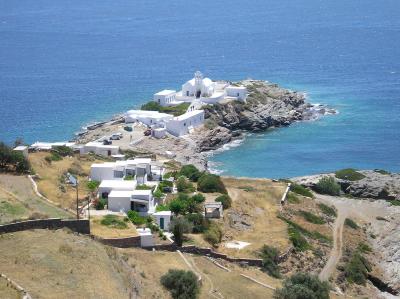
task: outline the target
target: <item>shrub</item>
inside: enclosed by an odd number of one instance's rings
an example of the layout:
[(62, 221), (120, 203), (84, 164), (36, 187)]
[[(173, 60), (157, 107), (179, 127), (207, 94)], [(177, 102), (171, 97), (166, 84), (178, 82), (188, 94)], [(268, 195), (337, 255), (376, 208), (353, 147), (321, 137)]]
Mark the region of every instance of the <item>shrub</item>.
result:
[(162, 276), (160, 280), (163, 286), (170, 291), (172, 298), (177, 299), (194, 299), (198, 297), (199, 291), (199, 286), (198, 281), (196, 275), (192, 271), (176, 270), (170, 269), (167, 273)]
[(149, 190), (154, 189), (152, 188), (154, 187), (143, 184), (140, 184), (142, 185), (137, 185), (136, 190)]
[(160, 110), (162, 106), (156, 102), (155, 101), (151, 101), (147, 103), (142, 105), (141, 108), (141, 110), (154, 111), (158, 111)]
[(216, 175), (207, 173), (205, 173), (199, 178), (198, 183), (198, 190), (206, 193), (217, 192), (225, 194), (227, 193), (226, 189), (220, 177)]
[(232, 201), (228, 194), (224, 194), (219, 196), (214, 200), (217, 202), (221, 202), (224, 209), (227, 209), (231, 207), (232, 203)]
[(278, 263), (279, 261), (279, 250), (273, 247), (267, 246), (269, 245), (264, 245), (261, 250), (261, 251), (260, 255), (263, 261), (262, 264), (262, 270), (266, 272), (271, 276), (276, 278), (280, 278), (281, 276), (279, 269)]
[(129, 181), (134, 180), (134, 176), (132, 175), (126, 175), (124, 178), (124, 180)]
[(61, 161), (63, 159), (61, 155), (54, 151), (52, 151), (50, 155), (51, 162), (52, 161)]
[(184, 235), (184, 234), (189, 232), (193, 229), (190, 223), (186, 218), (182, 217), (176, 217), (171, 221), (170, 225), (170, 229), (172, 232), (174, 236), (174, 240), (175, 242), (178, 246), (182, 246)]
[(167, 205), (159, 204), (161, 205), (157, 205), (156, 210), (156, 212), (165, 211), (169, 211), (170, 209), (171, 208)]
[(324, 219), (310, 212), (302, 210), (302, 211), (299, 212), (302, 217), (307, 221), (314, 224), (324, 224), (327, 222)]
[(318, 277), (307, 273), (297, 273), (284, 280), (282, 289), (277, 289), (274, 293), (274, 298), (281, 299), (329, 299), (329, 292), (330, 288), (328, 282), (321, 282)]
[(102, 210), (104, 209), (106, 204), (107, 204), (107, 200), (101, 197), (102, 198), (100, 198), (94, 202), (95, 209), (98, 210)]
[(343, 179), (343, 180), (356, 181), (365, 178), (365, 175), (356, 171), (357, 170), (350, 168), (346, 168), (348, 169), (343, 169), (335, 172), (335, 174), (336, 178)]
[(361, 252), (363, 253), (367, 253), (372, 252), (372, 251), (371, 247), (367, 244), (362, 242), (361, 241), (358, 245), (357, 249)]
[(344, 224), (349, 227), (353, 229), (357, 229), (359, 228), (358, 224), (351, 219), (350, 218), (346, 218)]
[(205, 200), (204, 194), (203, 196), (201, 193), (199, 193), (194, 195), (193, 194), (192, 198), (196, 203), (200, 203), (199, 204), (204, 202)]
[(7, 170), (5, 171), (15, 170), (15, 171), (20, 173), (24, 172), (28, 172), (30, 169), (30, 165), (28, 160), (24, 157), (22, 153), (18, 152), (15, 151), (4, 143), (0, 141), (0, 169)]
[(390, 201), (391, 205), (396, 206), (400, 206), (400, 200), (394, 200)]
[(184, 176), (180, 176), (177, 181), (177, 186), (178, 192), (187, 192), (185, 193), (193, 192), (195, 189), (192, 183), (189, 182)]
[(391, 173), (385, 170), (381, 169), (374, 169), (374, 173), (375, 172), (385, 175), (390, 175)]
[(208, 228), (204, 234), (204, 239), (208, 242), (213, 246), (215, 247), (217, 244), (221, 242), (223, 234), (222, 230), (218, 224), (214, 222), (211, 222)]
[(60, 156), (64, 157), (69, 156), (73, 156), (74, 152), (72, 148), (65, 146), (55, 146), (54, 148), (53, 146), (52, 152), (57, 152)]
[(289, 203), (293, 204), (297, 204), (301, 202), (300, 201), (298, 197), (292, 192), (288, 192), (286, 199)]
[(195, 233), (203, 233), (209, 226), (209, 221), (200, 213), (190, 213), (192, 214), (188, 214), (185, 216), (188, 221), (193, 225), (192, 232)]
[(165, 193), (171, 193), (173, 188), (173, 182), (171, 181), (161, 181), (158, 186), (161, 191)]
[(157, 189), (153, 194), (154, 197), (158, 199), (160, 199), (164, 196), (163, 192), (159, 189), (161, 188), (157, 188)]
[(93, 192), (99, 187), (100, 183), (99, 181), (93, 180), (92, 181), (88, 181), (87, 184), (87, 188), (92, 192)]
[(182, 166), (182, 167), (179, 174), (186, 177), (190, 180), (194, 182), (198, 182), (197, 181), (201, 175), (201, 173), (194, 165), (190, 164), (188, 165), (186, 165)]
[(335, 180), (333, 177), (322, 177), (318, 182), (315, 187), (316, 191), (322, 194), (326, 194), (336, 196), (340, 195), (340, 190), (341, 190), (340, 186)]
[(128, 227), (126, 223), (117, 216), (115, 215), (105, 215), (101, 221), (101, 224), (107, 226), (118, 229), (124, 229)]
[(335, 208), (322, 203), (318, 203), (318, 206), (323, 213), (328, 216), (336, 217), (337, 216), (337, 212), (336, 212)]
[(307, 250), (311, 248), (311, 246), (308, 242), (301, 234), (299, 230), (292, 226), (289, 226), (288, 230), (289, 238), (289, 239), (292, 243), (296, 251), (303, 251)]
[(355, 283), (361, 285), (365, 285), (368, 276), (368, 272), (371, 271), (371, 267), (368, 261), (357, 251), (352, 255), (352, 256), (350, 260), (346, 265), (344, 269), (344, 273), (346, 278), (348, 282), (353, 283)]
[(129, 211), (128, 211), (127, 215), (129, 219), (133, 224), (138, 225), (142, 225), (146, 222), (146, 218), (139, 215), (140, 214), (136, 211), (131, 210)]
[(290, 190), (293, 192), (304, 196), (313, 198), (314, 196), (312, 192), (308, 189), (301, 185), (294, 183), (292, 183), (290, 187)]

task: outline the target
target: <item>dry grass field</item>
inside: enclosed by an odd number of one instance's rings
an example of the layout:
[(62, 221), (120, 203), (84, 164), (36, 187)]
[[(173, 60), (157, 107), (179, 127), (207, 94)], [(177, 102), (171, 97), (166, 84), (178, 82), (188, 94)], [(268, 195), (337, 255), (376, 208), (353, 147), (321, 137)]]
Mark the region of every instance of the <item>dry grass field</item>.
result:
[(0, 298), (5, 299), (20, 299), (22, 294), (10, 286), (8, 285), (6, 280), (2, 278), (0, 278)]
[(250, 243), (251, 244), (241, 250), (225, 248), (222, 243), (217, 250), (233, 256), (244, 257), (258, 256), (256, 252), (265, 244), (279, 248), (281, 251), (285, 251), (289, 246), (289, 241), (287, 231), (287, 224), (277, 218), (280, 207), (280, 200), (286, 188), (286, 184), (265, 179), (223, 178), (223, 181), (233, 202), (232, 207), (224, 211), (223, 227), (224, 227), (224, 241), (241, 241)]
[(0, 257), (1, 271), (25, 288), (34, 298), (128, 298), (130, 285), (127, 274), (120, 270), (116, 262), (110, 257), (108, 248), (87, 237), (80, 236), (63, 230), (52, 231), (46, 230), (34, 230), (0, 235)]
[[(102, 238), (119, 238), (137, 236), (138, 234), (135, 227), (132, 223), (133, 222), (129, 221), (125, 222), (127, 226), (126, 228), (118, 228), (101, 224), (101, 220), (105, 217), (103, 216), (95, 216), (91, 218), (90, 224), (91, 234)], [(124, 217), (117, 217), (122, 221), (123, 221)]]
[(6, 223), (18, 220), (25, 220), (29, 218), (46, 218), (51, 217), (70, 218), (75, 216), (72, 214), (38, 197), (33, 191), (31, 183), (27, 177), (23, 176), (17, 176), (9, 174), (0, 174), (0, 223)]
[(74, 210), (76, 207), (76, 191), (75, 187), (65, 183), (63, 179), (63, 175), (72, 169), (80, 174), (78, 176), (79, 186), (79, 201), (83, 202), (88, 195), (89, 191), (87, 187), (88, 176), (90, 172), (90, 168), (91, 164), (102, 161), (89, 155), (83, 156), (65, 157), (59, 161), (53, 161), (50, 163), (45, 160), (45, 157), (51, 155), (47, 152), (37, 152), (29, 154), (29, 159), (35, 172), (40, 177), (37, 181), (39, 192), (41, 193), (49, 199), (64, 208), (68, 208)]

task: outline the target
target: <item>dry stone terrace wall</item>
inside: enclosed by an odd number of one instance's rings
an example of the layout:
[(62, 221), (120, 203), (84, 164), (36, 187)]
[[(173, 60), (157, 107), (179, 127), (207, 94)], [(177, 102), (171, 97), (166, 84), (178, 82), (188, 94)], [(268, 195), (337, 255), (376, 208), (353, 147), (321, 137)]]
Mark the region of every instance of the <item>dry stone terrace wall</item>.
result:
[(139, 247), (141, 246), (141, 237), (139, 236), (130, 237), (122, 238), (102, 238), (94, 236), (92, 236), (93, 239), (105, 245), (107, 245), (120, 248)]
[(8, 224), (0, 225), (0, 233), (9, 233), (27, 230), (38, 229), (55, 229), (68, 228), (75, 232), (86, 234), (90, 234), (90, 225), (89, 221), (85, 219), (77, 220), (73, 219), (69, 220), (62, 220), (58, 218), (51, 218), (49, 219), (45, 219), (31, 220), (13, 223)]

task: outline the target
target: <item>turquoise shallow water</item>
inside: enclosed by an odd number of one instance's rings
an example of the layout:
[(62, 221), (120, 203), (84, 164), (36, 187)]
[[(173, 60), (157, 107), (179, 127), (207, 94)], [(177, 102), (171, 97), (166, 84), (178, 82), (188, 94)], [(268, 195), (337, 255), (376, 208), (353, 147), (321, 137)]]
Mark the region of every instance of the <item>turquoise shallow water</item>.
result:
[(301, 2), (255, 0), (245, 4), (239, 1), (128, 1), (124, 0), (87, 2), (75, 0), (64, 2), (46, 0), (17, 2), (0, 0), (0, 139), (10, 142), (21, 135), (27, 142), (69, 139), (84, 125), (93, 121), (107, 119), (112, 115), (139, 105), (151, 98), (154, 92), (164, 88), (177, 88), (198, 69), (212, 78), (236, 80), (250, 77), (274, 81), (286, 87), (308, 92), (310, 101), (329, 104), (341, 112), (336, 116), (329, 116), (314, 122), (299, 123), (287, 128), (250, 136), (241, 146), (215, 155), (212, 159), (225, 174), (253, 176), (285, 177), (332, 170), (343, 167), (378, 168), (400, 171), (400, 116), (400, 3), (396, 0), (378, 2), (369, 0), (339, 1), (306, 0)]

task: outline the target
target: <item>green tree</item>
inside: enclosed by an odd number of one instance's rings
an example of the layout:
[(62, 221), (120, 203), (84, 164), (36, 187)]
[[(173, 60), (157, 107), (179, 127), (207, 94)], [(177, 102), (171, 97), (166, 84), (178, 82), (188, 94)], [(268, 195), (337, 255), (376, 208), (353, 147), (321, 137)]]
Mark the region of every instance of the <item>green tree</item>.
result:
[(197, 182), (201, 175), (201, 173), (194, 165), (191, 164), (182, 166), (180, 171), (180, 175), (182, 175), (186, 177), (190, 180), (194, 182)]
[(188, 271), (171, 269), (161, 277), (160, 281), (163, 286), (170, 291), (172, 298), (177, 299), (194, 299), (198, 297), (200, 287), (199, 286), (198, 280), (196, 276), (192, 271)]
[(218, 175), (206, 173), (204, 173), (198, 180), (198, 190), (206, 193), (217, 192), (225, 194), (227, 193), (226, 189), (221, 179)]
[(277, 289), (274, 293), (274, 298), (279, 299), (329, 299), (329, 284), (326, 282), (321, 282), (317, 276), (311, 275), (307, 273), (296, 273), (290, 277), (285, 280), (281, 289)]
[(217, 223), (213, 222), (211, 222), (208, 228), (204, 234), (204, 239), (208, 242), (213, 246), (215, 247), (221, 242), (223, 234), (223, 232), (221, 228)]
[(232, 204), (232, 201), (228, 194), (224, 194), (220, 196), (219, 196), (214, 200), (217, 202), (221, 202), (222, 204), (224, 209), (226, 209), (230, 208)]
[(186, 177), (182, 176), (180, 176), (177, 181), (177, 186), (178, 192), (185, 192), (187, 193), (192, 192), (194, 191), (194, 187), (192, 183), (188, 181)]
[(192, 226), (190, 222), (185, 218), (181, 216), (182, 217), (177, 217), (172, 220), (170, 224), (170, 228), (174, 236), (174, 240), (175, 242), (178, 246), (182, 246), (184, 237), (184, 234), (187, 233), (191, 232), (192, 228)]

